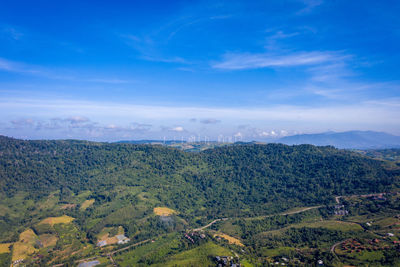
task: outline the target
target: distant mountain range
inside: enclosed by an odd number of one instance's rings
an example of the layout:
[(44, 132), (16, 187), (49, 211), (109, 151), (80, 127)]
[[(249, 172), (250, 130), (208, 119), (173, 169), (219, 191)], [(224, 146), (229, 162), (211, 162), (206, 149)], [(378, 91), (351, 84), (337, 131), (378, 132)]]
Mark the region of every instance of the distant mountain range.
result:
[(276, 142), (290, 145), (305, 144), (310, 144), (320, 146), (330, 145), (338, 148), (355, 149), (370, 149), (393, 148), (400, 148), (400, 136), (397, 136), (381, 132), (367, 131), (349, 131), (345, 132), (328, 132), (316, 134), (305, 134), (283, 137)]
[[(400, 136), (397, 136), (382, 132), (368, 131), (349, 131), (345, 132), (327, 132), (315, 134), (304, 134), (288, 136), (278, 139), (274, 139), (264, 140), (264, 142), (236, 142), (236, 144), (255, 143), (280, 143), (289, 145), (310, 144), (318, 146), (325, 146), (330, 145), (342, 149), (373, 149), (396, 148), (400, 148)], [(189, 144), (185, 141), (177, 140), (178, 141), (168, 140), (128, 140), (126, 141), (119, 141), (115, 143), (146, 144), (164, 144), (168, 146), (177, 146), (184, 150), (189, 149), (184, 145)], [(200, 142), (190, 143), (193, 145), (200, 146), (199, 151), (202, 150), (201, 147), (206, 148), (210, 148), (210, 146), (219, 146), (224, 144), (213, 141), (208, 142)], [(227, 142), (225, 145), (229, 145)]]

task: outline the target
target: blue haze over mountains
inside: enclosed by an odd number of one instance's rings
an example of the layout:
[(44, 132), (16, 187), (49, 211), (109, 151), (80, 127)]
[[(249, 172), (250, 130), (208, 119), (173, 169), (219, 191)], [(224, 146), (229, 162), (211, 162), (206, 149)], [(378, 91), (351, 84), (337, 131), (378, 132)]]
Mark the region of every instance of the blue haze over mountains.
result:
[(316, 134), (303, 134), (284, 137), (278, 140), (279, 144), (280, 143), (291, 145), (304, 144), (311, 144), (315, 145), (320, 146), (330, 145), (338, 148), (355, 149), (370, 149), (393, 148), (400, 148), (400, 136), (391, 135), (383, 132), (367, 131), (348, 131), (346, 132), (327, 132)]
[[(315, 134), (301, 134), (283, 137), (284, 138), (272, 138), (254, 141), (252, 142), (279, 143), (290, 145), (310, 144), (317, 146), (333, 146), (342, 149), (375, 149), (396, 148), (400, 148), (400, 136), (392, 135), (384, 132), (366, 131), (356, 131), (336, 132), (331, 131)], [(186, 141), (176, 140), (178, 141), (168, 140), (125, 140), (118, 143), (148, 144), (160, 144), (171, 145), (181, 143), (186, 143)], [(216, 141), (212, 141), (209, 143), (217, 143)], [(247, 141), (243, 142), (237, 142), (240, 143), (247, 143)]]

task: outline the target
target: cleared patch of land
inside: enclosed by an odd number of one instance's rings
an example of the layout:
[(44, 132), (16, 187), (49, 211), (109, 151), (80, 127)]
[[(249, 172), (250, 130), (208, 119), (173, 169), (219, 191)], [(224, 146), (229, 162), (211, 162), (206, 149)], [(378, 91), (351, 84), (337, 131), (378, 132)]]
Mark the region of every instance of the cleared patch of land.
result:
[(56, 235), (48, 234), (43, 234), (39, 236), (39, 238), (44, 247), (55, 246), (57, 242), (58, 239)]
[(48, 224), (52, 226), (56, 225), (54, 224), (65, 223), (69, 223), (73, 221), (74, 219), (75, 218), (65, 215), (57, 217), (49, 217), (41, 221), (39, 224)]
[(10, 246), (14, 243), (4, 243), (0, 244), (0, 254), (5, 253), (9, 253), (10, 251)]
[(295, 248), (289, 247), (278, 247), (280, 248), (275, 248), (271, 249), (263, 248), (262, 251), (263, 255), (266, 255), (270, 257), (275, 257), (284, 254), (289, 254), (294, 251), (295, 251)]
[(92, 205), (93, 205), (93, 204), (95, 201), (95, 199), (89, 199), (87, 200), (86, 200), (82, 203), (80, 208), (81, 210), (85, 210)]
[(209, 242), (195, 248), (175, 255), (167, 259), (165, 263), (155, 265), (158, 266), (215, 266), (215, 262), (210, 259), (215, 259), (215, 256), (233, 256), (231, 252), (227, 249), (223, 247), (217, 245), (211, 242)]
[(76, 207), (76, 204), (66, 204), (62, 206), (61, 205), (60, 209), (71, 209)]
[(32, 229), (27, 229), (27, 230), (21, 233), (19, 239), (19, 241), (14, 243), (12, 254), (12, 261), (15, 261), (27, 258), (30, 255), (38, 251), (34, 246), (37, 242), (38, 239), (36, 235), (33, 231)]
[(223, 233), (217, 232), (219, 233), (214, 234), (214, 237), (220, 237), (226, 239), (230, 244), (234, 244), (240, 246), (244, 246), (242, 242), (238, 239)]
[(300, 228), (304, 227), (311, 228), (323, 228), (331, 230), (348, 231), (362, 231), (363, 229), (359, 224), (351, 222), (338, 221), (334, 220), (323, 220), (325, 221), (307, 222), (295, 224), (275, 230), (268, 231), (262, 232), (259, 234), (260, 238), (261, 238), (266, 235), (272, 236), (276, 236), (284, 234), (284, 232), (291, 228)]
[(161, 216), (169, 216), (173, 214), (174, 214), (178, 213), (174, 210), (166, 207), (155, 207), (153, 210), (156, 215)]

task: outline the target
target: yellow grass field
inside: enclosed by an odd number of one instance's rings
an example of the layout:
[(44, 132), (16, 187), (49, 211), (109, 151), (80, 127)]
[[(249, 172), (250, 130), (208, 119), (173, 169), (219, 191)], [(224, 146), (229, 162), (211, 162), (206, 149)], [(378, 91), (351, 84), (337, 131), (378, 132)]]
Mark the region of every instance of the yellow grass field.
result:
[(39, 238), (44, 247), (55, 246), (57, 242), (58, 239), (56, 235), (48, 234), (43, 234), (39, 236)]
[(33, 231), (32, 229), (27, 229), (27, 230), (21, 233), (19, 239), (19, 241), (14, 243), (12, 254), (12, 261), (21, 260), (19, 259), (24, 259), (28, 256), (38, 251), (38, 249), (34, 248), (35, 243), (36, 245), (36, 240), (38, 239), (36, 235)]
[(173, 214), (174, 214), (178, 213), (176, 211), (166, 207), (155, 207), (154, 210), (153, 210), (156, 215), (161, 216), (169, 216)]
[(75, 218), (65, 215), (58, 217), (49, 217), (41, 221), (39, 224), (48, 224), (52, 226), (56, 225), (54, 224), (65, 223), (69, 223), (73, 221), (74, 219)]
[(218, 237), (216, 236), (226, 239), (230, 244), (234, 244), (240, 246), (244, 246), (241, 242), (241, 241), (235, 238), (230, 236), (223, 233), (217, 233), (213, 235), (215, 236), (213, 237)]
[(8, 253), (10, 252), (10, 248), (9, 247), (14, 243), (3, 243), (1, 244), (0, 245), (0, 254), (4, 253)]
[(93, 205), (93, 204), (95, 201), (95, 199), (88, 199), (90, 200), (85, 200), (81, 205), (80, 209), (83, 210), (85, 210), (92, 205)]

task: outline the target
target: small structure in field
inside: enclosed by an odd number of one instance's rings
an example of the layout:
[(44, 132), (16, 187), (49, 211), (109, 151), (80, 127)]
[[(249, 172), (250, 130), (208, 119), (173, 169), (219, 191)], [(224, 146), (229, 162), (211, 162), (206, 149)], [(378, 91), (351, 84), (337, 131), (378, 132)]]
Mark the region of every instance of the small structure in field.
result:
[(81, 262), (78, 266), (79, 267), (92, 267), (100, 264), (101, 263), (97, 260), (93, 261), (85, 262)]
[(131, 240), (123, 234), (119, 234), (121, 235), (116, 235), (116, 237), (118, 240), (117, 244), (125, 244), (129, 242)]
[(99, 241), (97, 244), (98, 247), (102, 247), (107, 245), (107, 241), (105, 240), (101, 240), (103, 241)]

